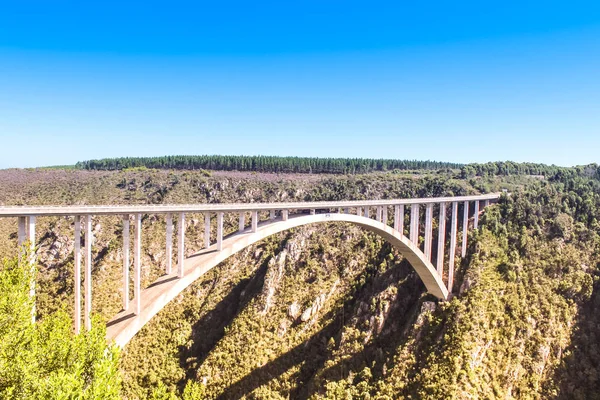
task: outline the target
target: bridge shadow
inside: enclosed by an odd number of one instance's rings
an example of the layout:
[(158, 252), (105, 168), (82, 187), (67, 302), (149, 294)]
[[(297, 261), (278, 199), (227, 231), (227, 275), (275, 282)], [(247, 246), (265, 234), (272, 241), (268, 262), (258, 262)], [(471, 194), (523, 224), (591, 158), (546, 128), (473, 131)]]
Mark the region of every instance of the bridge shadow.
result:
[(106, 325), (107, 328), (111, 326), (115, 325), (121, 322), (135, 317), (135, 314), (132, 310), (132, 312), (117, 319), (107, 322)]
[[(238, 282), (216, 306), (193, 325), (191, 335), (193, 344), (189, 347), (180, 347), (179, 352), (180, 365), (186, 372), (186, 379), (179, 382), (179, 387), (182, 391), (188, 379), (195, 379), (197, 370), (204, 361), (210, 352), (225, 335), (225, 328), (231, 324), (240, 311), (244, 309), (253, 297), (261, 292), (271, 258), (267, 256), (251, 276)], [(279, 247), (276, 252), (280, 252), (287, 242), (287, 237), (279, 242)], [(207, 300), (216, 286), (214, 285), (206, 296)]]
[[(309, 338), (263, 366), (255, 369), (243, 378), (229, 386), (216, 398), (221, 400), (230, 399), (238, 399), (249, 394), (256, 389), (288, 371), (292, 367), (300, 365), (300, 369), (293, 379), (303, 383), (288, 396), (293, 399), (307, 399), (323, 388), (314, 379), (318, 373), (320, 379), (337, 380), (347, 378), (352, 371), (359, 371), (365, 366), (370, 365), (374, 359), (379, 361), (372, 370), (375, 376), (382, 376), (384, 370), (391, 368), (392, 357), (396, 349), (405, 343), (407, 335), (401, 333), (407, 331), (418, 312), (424, 290), (423, 284), (407, 261), (403, 261), (384, 272), (380, 272), (377, 268), (365, 270), (366, 282), (355, 289), (347, 296), (342, 306), (330, 311), (320, 318), (325, 320), (332, 319), (329, 323)], [(396, 285), (398, 291), (389, 313), (380, 332), (361, 351), (343, 359), (335, 365), (324, 368), (327, 360), (332, 358), (334, 349), (328, 345), (331, 338), (335, 338), (337, 348), (340, 344), (343, 330), (359, 311), (361, 302), (369, 304), (371, 298), (382, 292), (390, 285), (405, 280), (402, 284)], [(381, 260), (389, 254), (390, 247), (386, 244), (375, 258)], [(373, 261), (373, 265), (381, 264)]]
[(566, 350), (567, 355), (562, 361), (555, 373), (554, 380), (557, 384), (559, 391), (556, 399), (571, 400), (600, 399), (600, 267), (600, 263), (596, 268), (596, 279), (591, 297), (581, 308), (575, 325), (572, 330), (571, 344)]

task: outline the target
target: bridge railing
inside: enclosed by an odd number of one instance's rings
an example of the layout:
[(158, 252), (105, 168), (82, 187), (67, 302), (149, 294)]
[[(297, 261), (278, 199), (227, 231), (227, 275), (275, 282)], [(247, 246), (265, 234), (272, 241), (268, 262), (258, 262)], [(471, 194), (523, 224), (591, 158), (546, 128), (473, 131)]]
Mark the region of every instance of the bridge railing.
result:
[[(141, 252), (142, 214), (164, 214), (166, 223), (166, 253), (165, 274), (172, 274), (180, 278), (184, 276), (186, 214), (199, 213), (204, 214), (204, 247), (209, 249), (214, 243), (217, 251), (222, 250), (224, 235), (224, 213), (234, 213), (239, 216), (238, 233), (255, 233), (259, 227), (260, 214), (266, 214), (263, 222), (285, 221), (297, 214), (314, 214), (321, 211), (353, 214), (366, 218), (373, 218), (385, 225), (392, 227), (420, 248), (427, 260), (433, 264), (434, 221), (436, 214), (438, 225), (435, 269), (442, 279), (446, 273), (447, 288), (451, 293), (454, 282), (454, 268), (458, 238), (459, 210), (462, 211), (462, 225), (461, 256), (465, 258), (471, 217), (473, 229), (478, 229), (480, 211), (500, 198), (500, 193), (482, 195), (430, 198), (345, 201), (224, 204), (206, 204), (87, 206), (18, 206), (0, 207), (0, 217), (18, 217), (18, 243), (20, 248), (27, 241), (34, 250), (36, 218), (50, 216), (68, 216), (74, 218), (74, 230), (75, 306), (74, 310), (75, 330), (79, 333), (82, 317), (86, 329), (90, 329), (90, 318), (92, 303), (92, 216), (103, 215), (122, 215), (123, 233), (123, 257), (122, 306), (125, 311), (131, 309), (135, 315), (139, 314), (142, 291), (141, 284)], [(130, 276), (130, 260), (131, 222), (133, 222), (133, 279)], [(173, 272), (173, 243), (176, 220), (177, 270)], [(213, 243), (211, 236), (211, 215), (216, 215), (216, 236)], [(447, 239), (449, 234), (448, 268), (444, 271)], [(82, 280), (84, 289), (83, 304), (83, 314), (81, 308), (81, 286)], [(406, 227), (406, 207), (410, 208), (408, 227)], [(133, 280), (133, 298), (129, 297), (131, 280)], [(81, 277), (82, 258), (84, 266), (83, 281)], [(85, 246), (81, 246), (82, 235), (85, 239)], [(251, 216), (248, 224), (246, 220), (248, 212)], [(446, 229), (449, 221), (450, 229)]]

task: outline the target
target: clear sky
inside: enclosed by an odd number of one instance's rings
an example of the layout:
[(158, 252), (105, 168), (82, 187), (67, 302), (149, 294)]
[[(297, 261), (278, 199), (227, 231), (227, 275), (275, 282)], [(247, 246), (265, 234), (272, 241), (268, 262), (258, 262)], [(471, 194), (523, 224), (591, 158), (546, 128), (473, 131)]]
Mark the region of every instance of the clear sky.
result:
[(0, 8), (0, 168), (68, 164), (91, 158), (180, 154), (245, 154), (422, 159), (464, 162), (503, 160), (528, 161), (570, 165), (600, 162), (600, 3), (596, 1), (328, 1), (140, 1), (18, 1), (3, 1)]

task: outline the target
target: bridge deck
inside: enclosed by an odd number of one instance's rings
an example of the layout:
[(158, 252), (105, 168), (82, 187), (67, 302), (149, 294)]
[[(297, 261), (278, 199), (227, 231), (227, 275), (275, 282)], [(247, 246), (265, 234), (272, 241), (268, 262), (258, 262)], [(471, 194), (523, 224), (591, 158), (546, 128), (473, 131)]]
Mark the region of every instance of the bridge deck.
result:
[(444, 202), (448, 203), (456, 202), (499, 199), (501, 193), (492, 193), (490, 194), (466, 196), (429, 198), (369, 200), (347, 201), (303, 202), (260, 203), (200, 204), (158, 205), (117, 205), (113, 206), (99, 205), (44, 206), (0, 206), (0, 217), (40, 216), (104, 215), (131, 214), (157, 214), (187, 212), (239, 212), (243, 211), (329, 209), (371, 206), (384, 206), (439, 203)]

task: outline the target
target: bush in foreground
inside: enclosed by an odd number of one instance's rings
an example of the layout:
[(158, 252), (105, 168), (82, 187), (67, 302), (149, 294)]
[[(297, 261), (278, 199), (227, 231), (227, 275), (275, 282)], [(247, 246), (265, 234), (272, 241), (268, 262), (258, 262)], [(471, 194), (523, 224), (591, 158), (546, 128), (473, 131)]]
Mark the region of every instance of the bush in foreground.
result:
[(119, 354), (117, 347), (107, 345), (105, 337), (105, 327), (101, 321), (94, 319), (90, 331), (74, 335), (71, 317), (64, 311), (55, 313), (36, 323), (32, 323), (31, 312), (35, 300), (28, 295), (31, 276), (30, 266), (24, 261), (19, 263), (17, 259), (4, 261), (0, 275), (0, 399), (120, 399), (121, 381), (118, 368)]

